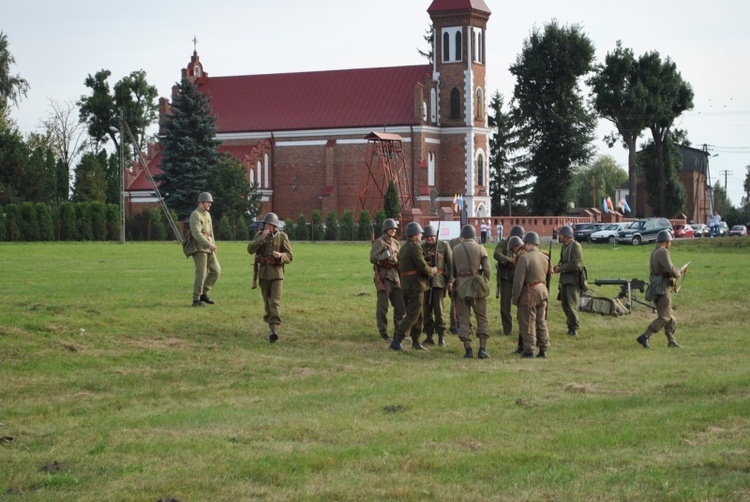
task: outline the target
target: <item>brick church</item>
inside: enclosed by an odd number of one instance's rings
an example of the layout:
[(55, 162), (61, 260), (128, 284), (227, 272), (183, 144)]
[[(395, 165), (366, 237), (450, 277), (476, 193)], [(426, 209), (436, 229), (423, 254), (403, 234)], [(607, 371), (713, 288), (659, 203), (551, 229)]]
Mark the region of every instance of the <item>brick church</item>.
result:
[[(319, 209), (325, 218), (327, 212), (366, 209), (372, 212), (382, 207), (383, 180), (396, 179), (404, 208), (423, 215), (435, 214), (436, 207), (450, 207), (456, 194), (461, 194), (469, 217), (482, 217), (490, 215), (489, 182), (485, 35), (491, 12), (483, 0), (433, 0), (427, 9), (434, 28), (434, 63), (406, 66), (260, 75), (209, 76), (210, 61), (202, 62), (196, 50), (180, 76), (196, 81), (199, 90), (210, 96), (212, 111), (216, 115), (220, 150), (231, 154), (246, 167), (250, 182), (257, 182), (266, 211), (273, 211), (283, 218), (295, 218)], [(155, 203), (154, 194), (144, 174), (137, 169), (128, 179), (127, 204), (129, 213)], [(158, 173), (160, 147), (157, 143), (145, 157), (151, 173)], [(160, 99), (160, 121), (169, 113), (169, 101)], [(416, 31), (423, 23), (415, 22)]]

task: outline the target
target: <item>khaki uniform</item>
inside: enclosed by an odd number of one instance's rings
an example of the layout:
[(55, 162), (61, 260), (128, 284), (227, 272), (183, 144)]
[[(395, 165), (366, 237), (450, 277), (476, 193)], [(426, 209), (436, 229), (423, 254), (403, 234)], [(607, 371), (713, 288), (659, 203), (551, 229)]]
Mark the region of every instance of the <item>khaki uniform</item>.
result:
[[(458, 323), (457, 306), (456, 308), (457, 300), (457, 290), (455, 287), (451, 293), (450, 292), (451, 305), (449, 313), (450, 319), (450, 332), (457, 334), (458, 332)], [(450, 247), (453, 252), (456, 246), (464, 241), (464, 238), (458, 237), (448, 241)], [(455, 274), (454, 276), (454, 285), (455, 286)]]
[(197, 302), (203, 294), (207, 295), (219, 278), (221, 273), (221, 268), (215, 252), (210, 251), (210, 246), (215, 245), (212, 222), (211, 216), (209, 212), (198, 208), (192, 212), (189, 220), (190, 226), (190, 231), (196, 244), (196, 251), (192, 256), (194, 260), (195, 268), (195, 276), (193, 292), (193, 300)]
[(645, 334), (647, 338), (652, 334), (657, 332), (664, 328), (665, 334), (669, 342), (675, 342), (676, 319), (672, 309), (672, 300), (671, 296), (677, 279), (680, 275), (679, 269), (674, 266), (671, 260), (670, 252), (667, 248), (659, 246), (652, 252), (650, 260), (650, 276), (660, 276), (665, 283), (665, 294), (657, 296), (654, 301), (657, 312), (657, 318), (649, 326)]
[[(509, 336), (512, 334), (513, 323), (511, 311), (511, 306), (513, 283), (515, 268), (515, 262), (519, 255), (509, 248), (509, 237), (500, 241), (496, 247), (494, 252), (493, 257), (497, 262), (497, 273), (496, 277), (500, 300), (500, 314), (502, 325), (504, 335)], [(520, 254), (524, 252), (522, 247)]]
[(406, 315), (396, 329), (393, 341), (396, 345), (403, 340), (408, 332), (413, 342), (418, 344), (423, 324), (423, 309), (424, 293), (430, 289), (430, 280), (433, 276), (432, 271), (426, 261), (421, 246), (409, 239), (401, 248), (398, 255), (401, 280), (401, 288), (406, 311)]
[(525, 353), (533, 353), (537, 347), (541, 350), (546, 350), (549, 346), (549, 335), (546, 318), (549, 295), (546, 285), (546, 281), (549, 265), (549, 258), (537, 249), (532, 249), (519, 257), (516, 267), (514, 278), (512, 294), (512, 303), (518, 307), (518, 320), (523, 342), (523, 348)]
[[(285, 264), (292, 262), (293, 256), (288, 236), (277, 229), (275, 233), (270, 233), (264, 238), (262, 232), (257, 232), (253, 241), (249, 243), (247, 249), (249, 254), (255, 254), (258, 261), (258, 274), (259, 284), (264, 302), (265, 314), (263, 320), (269, 324), (270, 330), (275, 332), (281, 322), (280, 309), (280, 304), (283, 292), (284, 268)], [(273, 254), (274, 250), (282, 254), (279, 258), (275, 258)]]
[[(491, 277), (491, 269), (488, 254), (485, 248), (472, 239), (468, 239), (454, 246), (453, 253), (454, 263), (455, 291), (462, 289), (462, 282), (471, 280), (472, 275), (482, 274), (488, 281)], [(485, 348), (489, 333), (489, 322), (487, 316), (487, 298), (463, 299), (456, 293), (456, 306), (458, 318), (459, 337), (467, 350), (471, 347), (471, 313), (473, 309), (476, 320), (476, 336), (480, 339), (480, 348)]]
[(431, 339), (435, 332), (442, 340), (445, 330), (444, 309), (445, 305), (445, 289), (454, 282), (453, 273), (453, 254), (449, 244), (444, 241), (437, 241), (437, 258), (435, 253), (436, 245), (428, 245), (425, 241), (422, 246), (426, 261), (438, 269), (438, 273), (432, 276), (429, 293), (425, 295), (423, 308), (424, 324), (424, 329), (427, 339)]
[(566, 322), (569, 333), (578, 330), (579, 326), (578, 313), (577, 315), (580, 293), (579, 274), (583, 266), (582, 247), (577, 241), (574, 240), (562, 246), (559, 266), (560, 277), (559, 282), (560, 298), (563, 310), (566, 316)]
[(393, 315), (394, 331), (405, 316), (405, 311), (398, 268), (400, 245), (398, 241), (384, 233), (381, 237), (375, 240), (372, 246), (370, 254), (370, 261), (375, 272), (374, 279), (377, 291), (376, 320), (379, 333), (384, 338), (388, 337), (388, 325), (387, 316), (390, 302), (394, 310)]

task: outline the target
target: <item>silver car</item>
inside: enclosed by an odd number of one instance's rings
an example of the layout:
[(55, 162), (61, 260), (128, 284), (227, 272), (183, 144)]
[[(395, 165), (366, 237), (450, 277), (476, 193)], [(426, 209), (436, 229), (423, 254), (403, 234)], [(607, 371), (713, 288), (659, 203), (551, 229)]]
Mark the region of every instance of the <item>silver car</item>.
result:
[(630, 224), (627, 222), (620, 222), (616, 223), (612, 223), (595, 232), (590, 235), (590, 241), (594, 243), (599, 243), (608, 242), (611, 244), (615, 243), (617, 232), (627, 227)]

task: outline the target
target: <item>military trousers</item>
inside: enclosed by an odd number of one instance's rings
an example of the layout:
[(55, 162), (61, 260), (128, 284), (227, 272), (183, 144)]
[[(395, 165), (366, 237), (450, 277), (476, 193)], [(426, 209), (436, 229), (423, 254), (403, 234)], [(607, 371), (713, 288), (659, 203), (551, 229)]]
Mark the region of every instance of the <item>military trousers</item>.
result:
[(376, 319), (378, 330), (381, 335), (388, 335), (388, 317), (389, 303), (393, 308), (393, 316), (394, 330), (397, 329), (405, 314), (404, 301), (402, 295), (402, 290), (393, 281), (385, 280), (383, 282), (385, 289), (377, 292)]
[(445, 333), (445, 321), (444, 317), (445, 303), (445, 289), (432, 287), (424, 296), (423, 314), (424, 320), (424, 333), (429, 337), (436, 333), (441, 336)]
[(676, 320), (672, 308), (671, 293), (668, 294), (660, 295), (655, 299), (655, 304), (657, 312), (657, 318), (648, 326), (648, 336), (659, 331), (664, 328), (665, 334), (670, 343), (675, 341), (674, 334), (676, 330)]
[(193, 294), (193, 300), (199, 300), (201, 295), (206, 294), (210, 291), (217, 281), (221, 273), (221, 268), (215, 253), (200, 252), (196, 252), (193, 256), (195, 267), (195, 276)]
[(418, 342), (421, 335), (423, 323), (423, 305), (425, 292), (417, 290), (402, 290), (402, 295), (406, 310), (406, 314), (396, 329), (394, 336), (394, 342), (400, 342), (405, 338), (408, 333), (413, 342)]
[(513, 323), (511, 311), (512, 307), (512, 298), (513, 280), (500, 280), (500, 313), (503, 332), (504, 335), (508, 336), (512, 334), (513, 327)]
[(471, 320), (472, 310), (476, 319), (476, 335), (480, 340), (480, 346), (485, 347), (489, 334), (489, 323), (487, 315), (487, 298), (481, 298), (468, 300), (457, 297), (456, 298), (456, 305), (458, 317), (459, 332), (458, 336), (465, 345), (470, 344), (472, 331)]
[(283, 290), (283, 279), (274, 279), (272, 280), (260, 279), (259, 283), (264, 303), (265, 314), (263, 318), (264, 322), (268, 323), (271, 330), (275, 330), (277, 326), (281, 323), (280, 306)]
[(570, 331), (579, 329), (578, 308), (580, 292), (578, 285), (574, 284), (560, 284), (560, 299), (562, 303), (562, 309), (566, 316), (566, 324), (569, 332)]
[(547, 300), (543, 300), (533, 305), (518, 304), (518, 319), (520, 331), (523, 343), (524, 352), (531, 353), (537, 348), (546, 350), (549, 346), (550, 342), (547, 321)]

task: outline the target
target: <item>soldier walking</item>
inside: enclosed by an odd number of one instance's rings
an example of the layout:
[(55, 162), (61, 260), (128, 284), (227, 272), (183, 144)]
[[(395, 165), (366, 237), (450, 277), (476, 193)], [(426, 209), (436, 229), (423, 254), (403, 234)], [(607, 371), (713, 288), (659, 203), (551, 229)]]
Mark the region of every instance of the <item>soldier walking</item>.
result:
[(422, 245), (426, 261), (437, 268), (437, 272), (431, 279), (431, 288), (425, 296), (423, 309), (425, 340), (421, 343), (434, 346), (433, 334), (437, 333), (439, 346), (446, 346), (444, 335), (445, 331), (445, 319), (444, 313), (446, 290), (450, 293), (453, 289), (453, 256), (452, 251), (448, 243), (444, 241), (439, 241), (435, 227), (428, 224), (424, 229), (423, 236), (425, 241)]
[(519, 237), (518, 241), (514, 241), (518, 246), (519, 251), (523, 247), (524, 227), (517, 225), (511, 229), (509, 236), (505, 239), (501, 239), (495, 249), (493, 256), (497, 263), (497, 292), (496, 297), (500, 297), (500, 314), (503, 332), (504, 336), (511, 336), (513, 327), (513, 321), (511, 313), (511, 305), (513, 282), (515, 267), (518, 254), (510, 244), (511, 237)]
[(437, 267), (430, 267), (426, 261), (420, 244), (423, 232), (418, 222), (411, 222), (406, 226), (405, 233), (407, 239), (406, 243), (402, 246), (399, 252), (399, 259), (402, 294), (406, 310), (406, 315), (396, 329), (393, 339), (390, 345), (390, 349), (399, 351), (403, 350), (401, 343), (408, 332), (412, 340), (412, 348), (416, 350), (427, 350), (419, 341), (423, 325), (423, 313), (424, 293), (430, 289), (430, 280), (437, 272)]
[(676, 318), (673, 313), (671, 295), (677, 280), (684, 272), (685, 267), (677, 269), (672, 263), (669, 249), (671, 245), (672, 236), (668, 230), (662, 230), (657, 236), (657, 244), (650, 258), (650, 287), (655, 289), (656, 295), (654, 302), (657, 312), (657, 317), (636, 340), (646, 349), (650, 348), (649, 339), (651, 335), (658, 332), (663, 328), (668, 341), (668, 348), (682, 348), (675, 339), (674, 334), (676, 330)]
[(204, 303), (212, 305), (216, 302), (207, 295), (217, 281), (221, 273), (221, 268), (217, 256), (217, 247), (215, 243), (211, 216), (209, 212), (213, 201), (212, 195), (207, 192), (201, 192), (198, 197), (198, 206), (191, 214), (189, 221), (191, 234), (195, 242), (195, 251), (192, 255), (195, 266), (195, 274), (192, 307), (204, 307)]
[(487, 316), (487, 298), (489, 291), (479, 292), (473, 287), (475, 283), (474, 276), (481, 275), (489, 282), (491, 271), (489, 259), (486, 248), (475, 241), (476, 231), (472, 225), (465, 225), (461, 231), (462, 242), (456, 245), (454, 249), (454, 273), (455, 281), (454, 288), (457, 292), (456, 299), (456, 306), (458, 317), (459, 337), (465, 349), (464, 358), (473, 358), (473, 350), (471, 344), (471, 313), (473, 309), (477, 324), (476, 335), (480, 341), (480, 347), (477, 354), (478, 358), (485, 359), (489, 357), (485, 347), (489, 336), (489, 324)]
[(559, 299), (562, 304), (562, 308), (566, 316), (567, 334), (573, 336), (578, 336), (579, 321), (577, 312), (581, 290), (580, 285), (580, 274), (583, 267), (583, 258), (582, 247), (574, 238), (573, 228), (567, 225), (560, 228), (558, 233), (563, 244), (561, 251), (560, 261), (553, 269), (553, 273), (560, 273), (559, 286)]
[[(523, 340), (522, 358), (547, 357), (547, 350), (549, 346), (549, 334), (547, 324), (547, 308), (549, 295), (546, 285), (546, 281), (549, 268), (549, 258), (537, 249), (541, 242), (537, 233), (532, 231), (525, 235), (524, 240), (526, 252), (518, 258), (514, 277), (512, 302), (518, 307), (518, 320)], [(538, 354), (534, 354), (536, 347), (540, 348)]]
[(390, 340), (388, 333), (388, 317), (389, 301), (393, 308), (393, 317), (394, 331), (398, 327), (405, 314), (405, 309), (402, 295), (400, 278), (398, 268), (400, 244), (395, 236), (399, 224), (393, 219), (389, 218), (383, 221), (383, 235), (374, 241), (370, 253), (370, 261), (373, 265), (374, 273), (374, 280), (377, 292), (376, 317), (377, 326), (381, 337), (386, 341)]
[(263, 319), (269, 326), (270, 331), (267, 340), (271, 343), (277, 342), (278, 338), (277, 328), (281, 324), (280, 305), (283, 291), (284, 273), (284, 265), (293, 261), (293, 255), (287, 234), (279, 230), (279, 219), (275, 213), (269, 212), (264, 216), (262, 229), (257, 232), (253, 240), (248, 245), (247, 249), (249, 254), (255, 254), (261, 291), (264, 302), (265, 315)]

